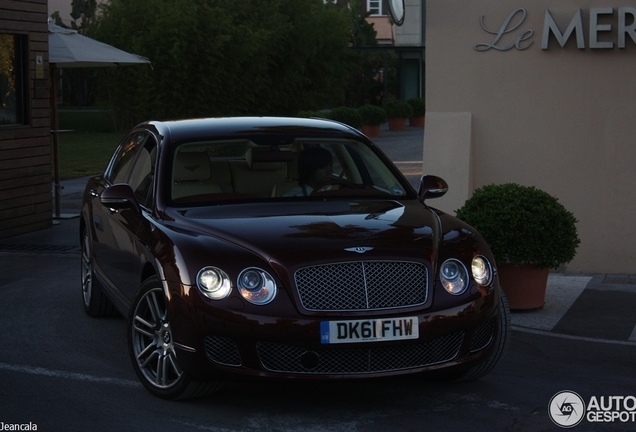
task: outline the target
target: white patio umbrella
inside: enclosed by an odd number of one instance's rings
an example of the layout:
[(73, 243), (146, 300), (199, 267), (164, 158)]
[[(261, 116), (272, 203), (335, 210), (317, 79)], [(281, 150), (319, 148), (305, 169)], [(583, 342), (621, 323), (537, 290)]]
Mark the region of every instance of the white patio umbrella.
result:
[(59, 154), (58, 133), (62, 131), (58, 130), (58, 121), (56, 101), (56, 69), (64, 68), (114, 67), (139, 64), (150, 64), (150, 60), (144, 57), (129, 53), (109, 45), (79, 34), (76, 30), (67, 29), (48, 22), (49, 39), (49, 59), (51, 82), (51, 102), (52, 114), (51, 118), (54, 152), (55, 209), (55, 217), (60, 219), (60, 199), (61, 189), (59, 171)]
[(151, 63), (147, 58), (126, 52), (112, 46), (87, 37), (80, 34), (75, 30), (64, 28), (51, 23), (48, 24), (49, 38), (49, 64), (55, 64), (57, 68), (114, 67), (124, 65)]

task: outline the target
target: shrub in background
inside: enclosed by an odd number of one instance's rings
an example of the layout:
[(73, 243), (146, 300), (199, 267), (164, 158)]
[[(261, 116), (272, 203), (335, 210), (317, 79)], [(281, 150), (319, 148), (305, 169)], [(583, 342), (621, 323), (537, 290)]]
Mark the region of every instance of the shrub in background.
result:
[(425, 104), (425, 100), (422, 98), (412, 98), (406, 101), (411, 107), (413, 112), (411, 116), (416, 117), (424, 116), (425, 114), (426, 109)]
[(361, 115), (357, 109), (342, 106), (335, 108), (330, 112), (327, 115), (328, 118), (348, 125), (355, 128), (360, 128), (363, 124), (363, 120)]
[(457, 217), (475, 228), (485, 239), (489, 245), (498, 264), (508, 263), (516, 265), (532, 264), (538, 267), (555, 269), (573, 259), (580, 241), (576, 229), (576, 218), (554, 197), (539, 189), (512, 183), (493, 185), (489, 185), (476, 189), (474, 193), (456, 213)]
[(357, 109), (362, 118), (363, 124), (368, 125), (378, 125), (386, 122), (388, 118), (386, 112), (382, 107), (376, 105), (366, 104)]
[(413, 110), (407, 102), (402, 100), (395, 99), (390, 101), (386, 104), (385, 109), (387, 115), (389, 119), (398, 118), (409, 118), (413, 115)]

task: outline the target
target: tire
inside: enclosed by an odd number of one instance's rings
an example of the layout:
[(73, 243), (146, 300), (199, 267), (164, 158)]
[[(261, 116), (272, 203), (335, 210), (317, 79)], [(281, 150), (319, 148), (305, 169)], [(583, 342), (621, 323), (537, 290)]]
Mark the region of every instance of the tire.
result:
[(128, 339), (129, 351), (135, 372), (145, 388), (158, 397), (171, 400), (178, 400), (205, 396), (217, 390), (221, 385), (216, 381), (197, 381), (180, 368), (176, 353), (162, 285), (154, 275), (143, 283), (133, 303), (128, 321)]
[(488, 374), (497, 364), (507, 349), (510, 338), (510, 313), (508, 303), (504, 293), (502, 289), (499, 289), (500, 298), (498, 310), (499, 316), (496, 335), (493, 344), (492, 350), (489, 358), (485, 361), (465, 371), (455, 378), (458, 381), (470, 381), (479, 379)]
[(84, 229), (82, 233), (81, 256), (81, 283), (83, 304), (85, 313), (89, 316), (94, 317), (108, 317), (116, 315), (117, 311), (111, 301), (105, 294), (101, 285), (95, 276), (93, 267), (92, 254), (92, 247), (90, 237), (88, 230)]

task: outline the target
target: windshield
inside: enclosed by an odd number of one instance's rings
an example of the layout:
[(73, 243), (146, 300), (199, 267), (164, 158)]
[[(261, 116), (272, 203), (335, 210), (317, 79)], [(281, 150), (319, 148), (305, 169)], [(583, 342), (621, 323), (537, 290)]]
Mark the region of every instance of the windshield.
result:
[(249, 140), (231, 140), (185, 143), (176, 148), (173, 159), (172, 176), (170, 196), (174, 205), (197, 205), (248, 199), (271, 200), (292, 200), (322, 198), (330, 196), (349, 197), (405, 197), (407, 192), (390, 167), (385, 164), (372, 149), (362, 142), (340, 139), (296, 139), (293, 143), (279, 146), (260, 146)]

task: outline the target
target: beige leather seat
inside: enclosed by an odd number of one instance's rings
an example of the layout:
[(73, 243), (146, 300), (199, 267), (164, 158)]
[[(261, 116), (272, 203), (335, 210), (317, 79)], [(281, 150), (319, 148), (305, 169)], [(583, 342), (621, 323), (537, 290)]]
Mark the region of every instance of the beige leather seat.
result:
[(283, 162), (271, 161), (261, 161), (253, 154), (259, 152), (269, 152), (270, 148), (250, 148), (246, 154), (246, 160), (234, 161), (230, 161), (230, 165), (234, 187), (234, 192), (267, 197), (271, 196), (272, 187), (277, 182), (285, 179), (285, 172), (283, 168)]
[(210, 160), (206, 152), (182, 152), (177, 154), (173, 172), (172, 198), (176, 199), (184, 197), (204, 194), (221, 193), (222, 189), (219, 185), (210, 179), (211, 175)]

